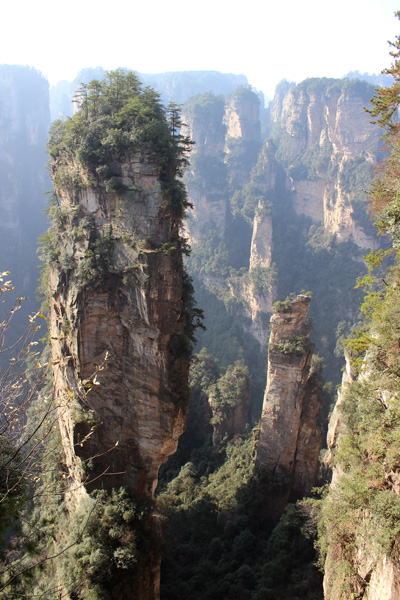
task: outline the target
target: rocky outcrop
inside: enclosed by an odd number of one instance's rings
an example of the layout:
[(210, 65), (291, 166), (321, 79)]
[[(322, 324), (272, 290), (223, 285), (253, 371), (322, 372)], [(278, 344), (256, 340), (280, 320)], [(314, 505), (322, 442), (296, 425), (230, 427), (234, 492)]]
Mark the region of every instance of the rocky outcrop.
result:
[(191, 165), (186, 176), (186, 183), (189, 198), (194, 207), (187, 225), (187, 236), (193, 244), (204, 236), (204, 228), (208, 226), (214, 227), (222, 239), (225, 234), (228, 194), (224, 158), (224, 151), (226, 128), (223, 122), (224, 108), (224, 101), (222, 97), (216, 97), (211, 92), (191, 99), (185, 106), (182, 132), (195, 143), (191, 158)]
[(287, 89), (283, 97), (274, 98), (271, 114), (274, 122), (280, 123), (281, 128), (291, 137), (291, 142), (288, 148), (289, 157), (293, 158), (310, 148), (316, 143), (321, 147), (326, 142), (330, 143), (334, 154), (342, 154), (350, 157), (359, 156), (365, 153), (371, 160), (375, 160), (379, 137), (379, 130), (372, 126), (364, 108), (369, 101), (374, 90), (372, 85), (359, 81), (322, 79), (308, 79), (298, 85)]
[(366, 219), (360, 221), (360, 211), (365, 213), (362, 204), (362, 192), (367, 188), (372, 171), (372, 165), (377, 159), (380, 131), (372, 125), (364, 109), (374, 92), (374, 88), (365, 82), (357, 81), (321, 79), (309, 79), (298, 85), (278, 89), (271, 108), (272, 119), (280, 131), (281, 146), (278, 154), (285, 165), (289, 176), (289, 186), (293, 194), (293, 204), (297, 212), (324, 224), (325, 231), (336, 235), (339, 241), (351, 240), (364, 249), (376, 246), (376, 238), (372, 233)]
[[(259, 161), (259, 171), (257, 179), (257, 188), (262, 195), (256, 208), (252, 225), (252, 232), (249, 265), (250, 284), (244, 287), (243, 296), (246, 308), (246, 314), (251, 320), (250, 331), (263, 347), (267, 347), (269, 330), (266, 326), (266, 316), (272, 313), (272, 307), (277, 295), (275, 274), (272, 268), (273, 240), (273, 229), (272, 210), (268, 204), (275, 196), (278, 185), (277, 180), (278, 165), (273, 155), (273, 150), (268, 142), (263, 149)], [(264, 277), (264, 284), (260, 286), (256, 281)]]
[[(190, 172), (186, 179), (188, 195), (194, 207), (188, 226), (188, 234), (192, 242), (200, 240), (204, 234), (204, 226), (212, 225), (224, 240), (229, 196), (227, 164), (234, 155), (235, 167), (235, 177), (240, 179), (244, 183), (249, 174), (249, 167), (245, 165), (246, 160), (242, 160), (241, 154), (246, 154), (249, 148), (258, 147), (261, 132), (260, 117), (260, 102), (258, 96), (247, 87), (242, 86), (225, 98), (210, 93), (195, 97), (188, 101), (184, 107), (183, 120), (185, 124), (183, 128), (184, 135), (188, 135), (195, 143), (192, 155)], [(241, 144), (240, 150), (231, 144), (232, 141)]]
[(252, 232), (249, 266), (250, 271), (256, 267), (270, 267), (272, 263), (273, 239), (272, 216), (271, 208), (269, 204), (275, 196), (278, 186), (278, 171), (279, 167), (274, 156), (274, 149), (271, 144), (267, 142), (261, 152), (258, 164), (258, 171), (256, 180), (257, 188), (262, 194), (258, 201), (254, 216)]
[(256, 464), (271, 473), (289, 476), (291, 481), (290, 488), (285, 489), (283, 497), (277, 500), (277, 513), (281, 511), (290, 495), (296, 497), (307, 494), (315, 483), (318, 470), (318, 457), (321, 445), (322, 431), (319, 421), (320, 406), (316, 386), (310, 377), (310, 369), (313, 346), (309, 340), (309, 329), (306, 320), (311, 298), (305, 295), (301, 295), (296, 298), (274, 307), (274, 313), (271, 319), (271, 333), (269, 346), (267, 387), (264, 398), (261, 422), (261, 428), (256, 460)]
[[(106, 192), (103, 187), (71, 189), (56, 186), (63, 222), (56, 244), (61, 260), (50, 264), (50, 328), (55, 390), (60, 408), (60, 421), (72, 496), (85, 484), (82, 460), (94, 457), (96, 484), (107, 488), (124, 485), (140, 498), (153, 498), (159, 466), (174, 452), (184, 424), (188, 355), (179, 356), (179, 345), (183, 343), (186, 319), (183, 300), (182, 266), (176, 235), (177, 224), (170, 216), (152, 156), (145, 152), (139, 152), (117, 167), (124, 185), (135, 185), (136, 191), (127, 199), (122, 193)], [(98, 375), (99, 386), (94, 386), (87, 399), (82, 402), (81, 383), (91, 378), (96, 365), (101, 365), (107, 354), (106, 369)], [(71, 389), (73, 401), (64, 393)]]
[(226, 106), (224, 120), (227, 130), (227, 137), (238, 138), (245, 142), (259, 142), (261, 132), (260, 115), (260, 102), (258, 96), (247, 87), (240, 87), (228, 97), (228, 102)]
[[(111, 551), (108, 579), (99, 574), (97, 580), (109, 599), (154, 600), (159, 599), (160, 555), (160, 525), (158, 515), (148, 513), (157, 483), (159, 467), (174, 452), (184, 427), (188, 397), (188, 371), (196, 310), (192, 298), (193, 289), (182, 264), (181, 222), (187, 204), (185, 191), (178, 177), (187, 146), (167, 120), (156, 96), (149, 90), (143, 90), (134, 74), (115, 70), (82, 100), (79, 112), (66, 123), (56, 122), (51, 131), (49, 143), (50, 172), (55, 188), (54, 200), (50, 212), (52, 224), (45, 237), (42, 253), (47, 259), (47, 277), (49, 288), (49, 326), (54, 393), (64, 456), (65, 487), (64, 496), (66, 511), (73, 522), (102, 490), (115, 510), (120, 505), (117, 497), (121, 490), (137, 506), (144, 506), (143, 515), (129, 527), (122, 517), (122, 537), (115, 544), (117, 553), (135, 553), (123, 574)], [(138, 124), (135, 112), (144, 106), (153, 108), (151, 124), (158, 115), (157, 137), (148, 128), (145, 118)], [(78, 594), (67, 589), (66, 598), (84, 597), (85, 589), (93, 584), (90, 573), (79, 573)], [(121, 101), (121, 93), (136, 103), (132, 113), (132, 103)], [(68, 136), (72, 127), (75, 137)]]
[[(381, 527), (391, 528), (393, 516), (389, 508), (385, 514), (385, 519), (376, 519), (374, 512), (380, 501), (396, 504), (395, 498), (400, 492), (400, 479), (397, 468), (389, 467), (387, 459), (383, 457), (386, 449), (383, 441), (380, 451), (379, 462), (371, 450), (370, 455), (375, 463), (375, 470), (367, 486), (360, 476), (348, 471), (347, 464), (334, 456), (343, 452), (345, 453), (351, 439), (343, 414), (352, 387), (369, 380), (371, 373), (367, 356), (361, 372), (356, 376), (346, 355), (346, 367), (336, 403), (329, 422), (327, 441), (328, 449), (322, 464), (330, 480), (328, 503), (324, 510), (333, 511), (325, 522), (325, 533), (328, 544), (324, 567), (324, 596), (326, 600), (345, 600), (351, 595), (364, 600), (396, 599), (400, 597), (400, 571), (394, 552), (387, 546), (382, 548), (380, 534), (376, 531)], [(342, 514), (344, 510), (343, 501), (352, 485), (356, 489), (347, 500), (354, 509), (353, 514)], [(386, 406), (386, 400), (391, 396), (375, 386), (376, 397)], [(335, 518), (340, 522), (340, 516), (349, 522), (339, 532)], [(370, 502), (373, 492), (381, 491), (381, 497)], [(365, 508), (359, 494), (364, 493), (368, 498)], [(379, 437), (379, 432), (373, 431), (372, 438)], [(366, 463), (369, 457), (365, 450)], [(350, 465), (353, 458), (347, 458)], [(368, 432), (363, 434), (368, 440)], [(363, 465), (363, 470), (367, 471), (367, 467)]]
[(350, 384), (354, 381), (354, 374), (349, 357), (346, 351), (345, 356), (345, 368), (342, 377), (342, 382), (338, 392), (336, 401), (331, 415), (329, 419), (327, 434), (327, 451), (322, 462), (322, 466), (324, 473), (325, 480), (331, 480), (331, 484), (334, 484), (341, 471), (338, 466), (332, 471), (333, 462), (335, 449), (340, 445), (340, 441), (343, 430), (343, 424), (340, 418), (340, 414), (344, 399), (346, 393)]
[(213, 446), (218, 446), (226, 435), (230, 438), (238, 434), (242, 434), (245, 432), (247, 422), (251, 396), (249, 391), (241, 400), (239, 404), (229, 408), (221, 419), (219, 421), (219, 415), (215, 397), (211, 393), (209, 397), (209, 403), (213, 416), (213, 434), (212, 438)]
[[(248, 321), (243, 323), (243, 328), (257, 340), (263, 348), (267, 348), (268, 340), (269, 331), (268, 326), (269, 317), (267, 316), (272, 313), (273, 293), (273, 286), (271, 286), (265, 291), (258, 288), (251, 280), (244, 283), (241, 289), (240, 296), (242, 300), (242, 314)], [(232, 295), (235, 297), (233, 291)]]
[[(228, 255), (227, 246), (236, 243), (231, 238), (235, 236), (229, 229), (232, 222), (230, 199), (233, 190), (239, 190), (248, 183), (251, 169), (257, 158), (260, 142), (261, 129), (260, 122), (260, 98), (247, 86), (242, 86), (224, 98), (206, 94), (193, 98), (185, 105), (183, 119), (186, 124), (183, 130), (195, 143), (191, 158), (190, 170), (186, 180), (189, 199), (195, 207), (187, 223), (187, 237), (191, 242), (194, 255), (197, 249), (212, 244), (221, 243), (222, 251)], [(231, 296), (236, 303), (236, 312), (241, 318), (241, 327), (256, 338), (264, 348), (267, 344), (268, 331), (267, 326), (276, 292), (274, 281), (269, 285), (272, 248), (272, 218), (261, 197), (244, 226), (252, 233), (248, 259), (248, 271), (241, 281), (227, 281), (225, 275), (209, 272), (202, 264), (196, 273), (206, 288), (218, 296), (227, 298)], [(276, 162), (271, 151), (266, 147), (263, 154), (265, 160), (260, 167), (261, 175), (257, 184), (257, 194), (263, 197), (275, 189), (275, 174)], [(218, 260), (215, 256), (215, 267), (219, 267)], [(240, 307), (236, 302), (240, 297)]]

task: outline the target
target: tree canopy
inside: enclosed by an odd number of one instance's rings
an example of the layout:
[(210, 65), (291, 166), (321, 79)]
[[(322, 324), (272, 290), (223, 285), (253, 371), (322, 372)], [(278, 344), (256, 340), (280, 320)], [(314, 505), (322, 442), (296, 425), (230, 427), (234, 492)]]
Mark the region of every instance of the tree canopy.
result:
[[(169, 197), (172, 206), (182, 215), (188, 205), (183, 184), (179, 180), (187, 163), (187, 154), (190, 149), (191, 141), (180, 134), (181, 123), (179, 107), (173, 103), (167, 109), (161, 103), (159, 94), (150, 87), (143, 88), (135, 73), (119, 69), (108, 72), (102, 81), (94, 80), (87, 84), (81, 84), (74, 98), (77, 108), (75, 115), (64, 121), (59, 120), (55, 121), (50, 131), (48, 146), (50, 157), (49, 167), (55, 181), (61, 186), (98, 185), (112, 180), (115, 176), (115, 163), (124, 160), (137, 151), (146, 150), (150, 152), (155, 163), (158, 167), (162, 184)], [(73, 174), (67, 173), (65, 167), (67, 163), (83, 167), (89, 177), (83, 180), (78, 167)]]

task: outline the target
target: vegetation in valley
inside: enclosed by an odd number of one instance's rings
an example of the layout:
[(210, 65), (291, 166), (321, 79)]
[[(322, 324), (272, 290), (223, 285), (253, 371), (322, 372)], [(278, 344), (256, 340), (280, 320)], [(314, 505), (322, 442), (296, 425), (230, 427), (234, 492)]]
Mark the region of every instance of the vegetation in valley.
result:
[(269, 516), (265, 500), (266, 494), (281, 490), (287, 481), (256, 471), (252, 457), (254, 449), (254, 435), (249, 433), (224, 442), (216, 450), (211, 447), (209, 433), (200, 445), (189, 447), (190, 441), (186, 438), (186, 463), (175, 471), (175, 477), (161, 488), (157, 500), (157, 508), (168, 517), (163, 526), (165, 544), (161, 583), (161, 598), (166, 600), (184, 596), (196, 599), (249, 599), (298, 598), (322, 599), (321, 575), (313, 564), (315, 557), (312, 542), (301, 532), (304, 522), (294, 505), (290, 505), (277, 525)]

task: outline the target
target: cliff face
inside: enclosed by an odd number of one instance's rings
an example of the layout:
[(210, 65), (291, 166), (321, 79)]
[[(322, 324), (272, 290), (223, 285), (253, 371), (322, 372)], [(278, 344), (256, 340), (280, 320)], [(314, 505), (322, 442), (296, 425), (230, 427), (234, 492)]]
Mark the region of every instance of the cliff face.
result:
[[(178, 347), (185, 328), (182, 270), (176, 239), (177, 224), (168, 213), (156, 166), (151, 156), (145, 152), (138, 152), (125, 162), (114, 165), (114, 171), (125, 186), (135, 186), (136, 191), (127, 199), (123, 194), (105, 191), (102, 187), (71, 190), (56, 186), (56, 192), (61, 202), (62, 225), (56, 244), (62, 263), (50, 263), (50, 331), (56, 396), (60, 405), (60, 423), (71, 483), (71, 494), (81, 490), (84, 482), (81, 457), (99, 456), (95, 461), (95, 474), (106, 488), (124, 485), (141, 498), (153, 498), (159, 467), (175, 449), (184, 425), (184, 405), (188, 358), (174, 355), (174, 342)], [(81, 382), (93, 374), (96, 364), (101, 365), (107, 355), (106, 369), (98, 377), (100, 385), (93, 388), (86, 401), (82, 404)], [(72, 390), (74, 401), (72, 405), (64, 389)], [(75, 445), (88, 434), (82, 448)]]
[[(400, 596), (400, 572), (397, 561), (387, 547), (385, 552), (376, 542), (376, 530), (373, 522), (375, 506), (372, 501), (370, 510), (356, 509), (356, 515), (348, 515), (349, 525), (347, 533), (349, 537), (345, 545), (338, 532), (328, 530), (329, 543), (324, 566), (324, 597), (328, 600), (343, 600), (348, 597), (350, 591), (364, 600), (390, 600)], [(323, 465), (327, 471), (331, 471), (330, 494), (334, 499), (341, 497), (345, 483), (355, 476), (348, 473), (341, 463), (335, 459), (335, 454), (343, 452), (349, 432), (344, 421), (342, 412), (351, 386), (358, 384), (349, 362), (346, 358), (346, 368), (333, 412), (329, 422), (327, 440), (328, 450), (325, 456)], [(373, 481), (368, 490), (379, 490), (386, 495), (388, 502), (391, 495), (400, 493), (400, 484), (397, 469), (381, 474), (381, 465), (377, 462)], [(355, 508), (359, 506), (358, 493), (355, 489), (352, 503)], [(339, 514), (342, 509), (339, 502), (334, 510)], [(391, 527), (392, 525), (381, 521), (378, 526)], [(384, 461), (382, 470), (388, 470), (388, 464)], [(386, 512), (386, 517), (389, 521), (393, 516)], [(368, 370), (362, 377), (368, 379)], [(385, 403), (385, 392), (381, 396)], [(347, 571), (342, 567), (347, 564)], [(373, 436), (378, 436), (377, 430)], [(380, 481), (383, 474), (384, 481)]]
[(371, 174), (371, 165), (377, 160), (380, 131), (370, 123), (370, 118), (364, 111), (374, 91), (368, 83), (342, 80), (310, 79), (295, 87), (288, 86), (277, 93), (271, 109), (272, 120), (280, 130), (281, 140), (280, 156), (289, 174), (289, 186), (293, 193), (293, 201), (296, 211), (324, 224), (325, 232), (336, 234), (339, 241), (351, 239), (361, 248), (369, 248), (376, 245), (376, 241), (365, 221), (359, 220), (362, 203), (362, 190), (366, 188)]
[(247, 90), (243, 90), (236, 94), (231, 95), (226, 106), (224, 119), (227, 129), (227, 137), (239, 138), (246, 142), (258, 142), (261, 134), (260, 113), (260, 102), (257, 96), (251, 92), (247, 92)]
[(321, 445), (322, 431), (319, 421), (320, 404), (315, 384), (310, 376), (310, 368), (313, 346), (309, 341), (309, 329), (306, 323), (306, 319), (311, 299), (307, 296), (299, 296), (290, 303), (275, 309), (271, 321), (271, 333), (269, 345), (267, 386), (265, 393), (262, 413), (260, 437), (257, 452), (256, 463), (270, 472), (290, 476), (291, 480), (290, 487), (282, 504), (284, 506), (290, 493), (295, 497), (307, 494), (315, 483), (318, 470), (318, 457)]
[[(188, 395), (188, 372), (195, 313), (191, 284), (183, 269), (181, 223), (186, 205), (186, 195), (179, 177), (185, 164), (186, 143), (175, 131), (176, 111), (169, 122), (155, 93), (143, 89), (134, 74), (117, 71), (112, 73), (81, 101), (78, 113), (66, 123), (54, 123), (49, 140), (50, 168), (56, 194), (50, 212), (52, 224), (45, 238), (41, 253), (47, 258), (47, 277), (49, 288), (49, 325), (55, 398), (65, 462), (65, 504), (69, 520), (73, 523), (81, 511), (91, 507), (101, 488), (115, 511), (119, 505), (116, 495), (120, 489), (137, 505), (148, 507), (157, 485), (159, 467), (174, 452), (184, 427)], [(156, 600), (159, 596), (160, 558), (158, 517), (148, 514), (129, 526), (124, 517), (122, 527), (125, 534), (109, 557), (110, 573), (96, 576), (104, 594), (113, 599)], [(93, 583), (90, 573), (81, 573), (74, 584), (82, 598)], [(130, 561), (122, 577), (117, 554), (141, 556)], [(157, 119), (155, 132), (146, 119), (150, 110), (152, 126)], [(66, 597), (76, 597), (70, 590), (66, 589)]]
[(50, 122), (48, 104), (48, 83), (40, 73), (28, 67), (1, 65), (0, 70), (0, 178), (1, 182), (0, 195), (0, 252), (3, 270), (9, 270), (18, 294), (29, 297), (27, 308), (32, 311), (35, 305), (33, 299), (37, 284), (37, 259), (33, 251), (38, 237), (46, 229), (46, 218), (43, 214), (45, 203), (43, 194), (50, 186), (45, 177), (45, 166), (47, 159), (45, 152), (45, 145)]
[[(278, 166), (269, 143), (268, 142), (261, 152), (258, 162), (257, 189), (260, 195), (253, 219), (249, 264), (250, 279), (256, 279), (257, 273), (268, 272), (272, 273), (273, 260), (274, 238), (272, 211), (269, 204), (275, 196), (278, 185), (277, 180)], [(269, 332), (265, 324), (265, 314), (272, 314), (272, 306), (277, 297), (276, 277), (272, 275), (268, 285), (264, 285), (261, 290), (256, 284), (245, 287), (244, 295), (248, 308), (248, 315), (252, 317), (250, 331), (263, 347), (267, 345)]]
[[(365, 326), (364, 351), (358, 361), (352, 356), (353, 367), (347, 366), (328, 430), (328, 451), (324, 460), (332, 472), (331, 483), (327, 494), (320, 502), (321, 547), (326, 550), (324, 574), (324, 591), (326, 600), (343, 600), (349, 597), (372, 600), (398, 598), (400, 591), (400, 572), (397, 558), (399, 538), (398, 519), (400, 500), (400, 474), (398, 447), (398, 327), (399, 292), (397, 273), (393, 281), (389, 270), (385, 288), (382, 292), (373, 317)], [(351, 351), (353, 345), (350, 339), (348, 346)]]
[(260, 120), (260, 101), (256, 94), (246, 88), (238, 88), (238, 90), (225, 98), (211, 94), (206, 94), (193, 98), (185, 105), (183, 119), (186, 124), (183, 131), (195, 142), (191, 160), (191, 173), (187, 179), (188, 195), (194, 207), (189, 226), (189, 235), (194, 242), (204, 236), (204, 227), (211, 224), (218, 232), (219, 236), (223, 239), (225, 235), (227, 210), (230, 191), (229, 187), (230, 169), (229, 162), (234, 162), (234, 178), (240, 178), (242, 185), (249, 174), (249, 167), (245, 165), (246, 160), (239, 160), (248, 145), (259, 144), (261, 131)]
[[(212, 94), (204, 94), (198, 103), (195, 98), (187, 103), (183, 117), (184, 124), (183, 131), (195, 144), (192, 152), (190, 170), (186, 177), (187, 190), (193, 209), (187, 227), (187, 234), (192, 243), (200, 240), (204, 234), (204, 228), (211, 225), (222, 239), (225, 233), (228, 193), (224, 163), (224, 149), (226, 130), (223, 120), (224, 104), (222, 97), (217, 97)], [(205, 174), (209, 175), (209, 182)]]
[[(207, 246), (209, 238), (213, 236), (212, 244), (219, 242), (219, 249), (229, 254), (228, 245), (243, 243), (232, 230), (232, 196), (241, 189), (245, 190), (260, 147), (261, 126), (260, 121), (260, 98), (248, 88), (242, 87), (224, 98), (208, 94), (194, 98), (186, 104), (183, 119), (186, 123), (185, 133), (195, 142), (187, 184), (188, 194), (194, 208), (188, 224), (188, 235), (195, 253), (197, 244), (201, 247)], [(267, 343), (266, 320), (265, 314), (271, 313), (275, 290), (273, 286), (264, 282), (264, 271), (271, 268), (272, 238), (272, 213), (266, 209), (264, 199), (275, 187), (275, 165), (272, 153), (267, 150), (263, 154), (265, 161), (260, 167), (261, 174), (257, 182), (257, 190), (244, 191), (255, 198), (256, 205), (251, 210), (245, 221), (246, 237), (249, 237), (246, 257), (241, 249), (239, 261), (243, 263), (250, 277), (245, 278), (239, 283), (226, 280), (226, 273), (218, 273), (214, 266), (201, 264), (196, 267), (196, 272), (205, 286), (219, 296), (232, 296), (233, 300), (241, 299), (242, 329), (254, 336), (264, 347)], [(213, 262), (217, 265), (218, 257)]]

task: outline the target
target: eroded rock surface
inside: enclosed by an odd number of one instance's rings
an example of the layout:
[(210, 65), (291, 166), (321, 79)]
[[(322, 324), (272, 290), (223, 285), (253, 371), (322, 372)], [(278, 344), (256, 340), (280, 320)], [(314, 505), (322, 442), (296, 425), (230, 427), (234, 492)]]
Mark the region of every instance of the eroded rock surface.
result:
[[(75, 497), (86, 483), (82, 460), (94, 457), (94, 468), (88, 479), (97, 478), (95, 486), (113, 487), (123, 485), (134, 492), (138, 498), (153, 498), (159, 466), (174, 452), (184, 425), (188, 354), (180, 351), (180, 344), (185, 344), (184, 335), (186, 320), (183, 298), (183, 275), (176, 223), (167, 207), (155, 165), (150, 154), (141, 151), (118, 167), (124, 184), (135, 185), (135, 191), (127, 194), (106, 191), (102, 187), (71, 189), (55, 186), (61, 202), (62, 223), (56, 243), (62, 261), (50, 264), (50, 332), (56, 396), (60, 405), (60, 421), (70, 480), (70, 494)], [(94, 386), (86, 399), (82, 394), (82, 381), (88, 380), (108, 355), (105, 368), (98, 376), (99, 386)]]
[(271, 107), (271, 115), (273, 122), (279, 125), (283, 137), (281, 156), (288, 169), (290, 185), (293, 195), (293, 204), (296, 211), (309, 217), (315, 222), (322, 222), (327, 233), (336, 234), (338, 241), (351, 240), (364, 249), (377, 246), (376, 238), (361, 215), (365, 210), (362, 206), (362, 195), (372, 174), (371, 165), (376, 162), (378, 155), (380, 131), (370, 123), (370, 118), (364, 109), (373, 93), (373, 88), (364, 82), (349, 82), (345, 80), (309, 79), (296, 86), (280, 86)]
[[(356, 520), (351, 516), (352, 540), (352, 544), (339, 543), (335, 538), (335, 532), (328, 531), (329, 543), (324, 568), (324, 596), (326, 600), (344, 600), (348, 598), (350, 588), (361, 600), (392, 600), (400, 598), (400, 571), (397, 561), (380, 549), (373, 538), (376, 534), (374, 523), (370, 519), (368, 510), (360, 510)], [(330, 476), (330, 493), (335, 495), (335, 490), (339, 489), (339, 496), (344, 479), (351, 477), (335, 459), (335, 454), (340, 451), (347, 433), (347, 428), (342, 412), (350, 386), (358, 379), (369, 379), (368, 360), (364, 365), (364, 371), (356, 377), (348, 356), (346, 356), (346, 366), (335, 406), (329, 421), (327, 440), (328, 449), (322, 465)], [(400, 494), (400, 480), (398, 472), (392, 471), (384, 475), (386, 482), (386, 489)], [(347, 572), (343, 569), (344, 563), (351, 567)], [(385, 393), (380, 396), (384, 401)]]
[(268, 377), (262, 412), (260, 438), (257, 452), (256, 463), (270, 472), (290, 477), (292, 482), (282, 503), (284, 505), (290, 493), (294, 496), (307, 494), (315, 483), (318, 470), (318, 457), (321, 445), (322, 431), (319, 421), (320, 405), (316, 388), (310, 376), (310, 368), (313, 349), (313, 345), (309, 340), (310, 331), (306, 321), (308, 311), (311, 300), (309, 296), (301, 295), (289, 303), (274, 308), (274, 313), (271, 319), (271, 331), (268, 360)]

